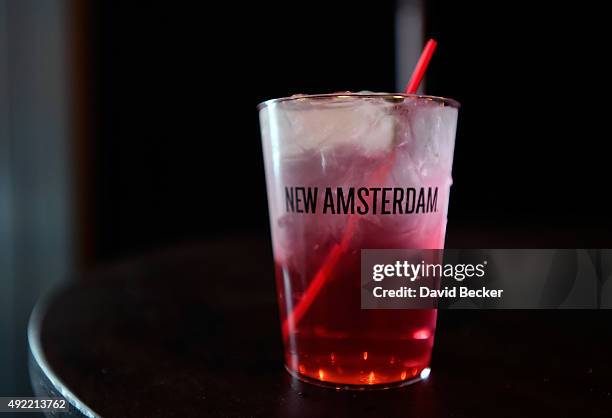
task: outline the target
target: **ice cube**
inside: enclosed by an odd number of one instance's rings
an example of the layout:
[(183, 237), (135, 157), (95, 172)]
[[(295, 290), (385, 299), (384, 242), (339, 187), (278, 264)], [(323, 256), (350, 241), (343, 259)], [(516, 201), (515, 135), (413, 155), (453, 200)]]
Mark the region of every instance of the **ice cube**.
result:
[(447, 106), (443, 106), (438, 102), (419, 99), (399, 107), (397, 111), (398, 134), (397, 143), (397, 161), (402, 163), (394, 168), (394, 178), (399, 179), (407, 179), (416, 180), (420, 183), (428, 181), (440, 180), (445, 183), (444, 179), (435, 179), (442, 174), (450, 172), (452, 160), (455, 131), (455, 122), (457, 115), (457, 109)]
[(347, 96), (336, 96), (332, 98), (294, 100), (277, 103), (278, 108), (270, 111), (277, 114), (278, 130), (275, 134), (282, 138), (278, 143), (282, 157), (293, 157), (303, 152), (313, 150), (324, 153), (334, 148), (344, 145), (350, 145), (360, 150), (365, 154), (373, 154), (389, 150), (394, 140), (395, 130), (395, 123), (390, 111), (392, 105), (379, 98), (366, 99)]

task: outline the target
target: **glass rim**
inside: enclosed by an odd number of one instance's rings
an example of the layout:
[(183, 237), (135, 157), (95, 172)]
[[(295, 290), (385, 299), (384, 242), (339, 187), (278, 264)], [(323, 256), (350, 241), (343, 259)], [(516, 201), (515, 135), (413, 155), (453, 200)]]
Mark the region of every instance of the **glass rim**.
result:
[(311, 100), (351, 98), (359, 98), (366, 99), (379, 98), (395, 100), (414, 99), (421, 99), (436, 102), (441, 104), (444, 106), (450, 106), (458, 109), (461, 105), (457, 100), (449, 98), (438, 96), (414, 94), (400, 93), (379, 93), (369, 92), (365, 93), (351, 92), (337, 92), (339, 93), (316, 94), (311, 94), (297, 95), (271, 99), (262, 102), (257, 105), (257, 110), (261, 111), (263, 109), (272, 105), (284, 102), (302, 100)]

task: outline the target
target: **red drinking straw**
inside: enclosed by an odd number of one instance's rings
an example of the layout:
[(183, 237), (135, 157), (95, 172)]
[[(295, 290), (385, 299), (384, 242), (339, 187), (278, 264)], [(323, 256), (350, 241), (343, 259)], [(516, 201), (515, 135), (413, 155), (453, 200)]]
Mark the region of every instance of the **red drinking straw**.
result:
[[(296, 326), (312, 304), (318, 294), (332, 275), (336, 268), (342, 254), (348, 249), (355, 227), (358, 218), (353, 215), (348, 218), (346, 227), (340, 242), (334, 245), (321, 265), (304, 294), (298, 303), (287, 316), (282, 325), (282, 332), (284, 340), (288, 338), (290, 330), (295, 330)], [(415, 94), (422, 80), (432, 56), (436, 48), (437, 44), (436, 40), (430, 39), (425, 46), (416, 65), (406, 89), (406, 94)], [(372, 185), (378, 183), (385, 179), (392, 166), (393, 158), (388, 158), (373, 175), (371, 181)]]
[(429, 39), (424, 48), (412, 74), (411, 78), (406, 88), (406, 94), (415, 94), (423, 78), (430, 61), (437, 46), (437, 42), (433, 39)]

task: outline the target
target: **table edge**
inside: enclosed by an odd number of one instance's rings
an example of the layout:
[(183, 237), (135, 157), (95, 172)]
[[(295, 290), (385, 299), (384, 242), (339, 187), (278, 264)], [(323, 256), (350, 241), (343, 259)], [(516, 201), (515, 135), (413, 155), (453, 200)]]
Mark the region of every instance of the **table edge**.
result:
[(28, 322), (27, 335), (29, 350), (32, 357), (54, 388), (72, 405), (85, 416), (93, 418), (99, 418), (102, 416), (89, 407), (71, 390), (53, 370), (49, 364), (42, 348), (41, 337), (41, 328), (47, 308), (56, 294), (69, 287), (69, 283), (65, 283), (47, 292), (40, 297), (33, 309)]

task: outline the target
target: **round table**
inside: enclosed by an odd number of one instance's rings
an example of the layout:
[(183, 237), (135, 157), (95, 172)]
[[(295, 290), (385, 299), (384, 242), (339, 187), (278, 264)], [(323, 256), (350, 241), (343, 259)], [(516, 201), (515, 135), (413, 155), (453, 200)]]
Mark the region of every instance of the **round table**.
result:
[(292, 379), (283, 367), (280, 329), (275, 297), (271, 251), (268, 241), (241, 237), (162, 252), (105, 267), (59, 288), (39, 302), (30, 322), (31, 378), (37, 395), (67, 397), (74, 415), (114, 417), (420, 417), (475, 417), (612, 416), (612, 315), (609, 311), (440, 311), (430, 379), (404, 388), (381, 391), (337, 391), (314, 386)]

